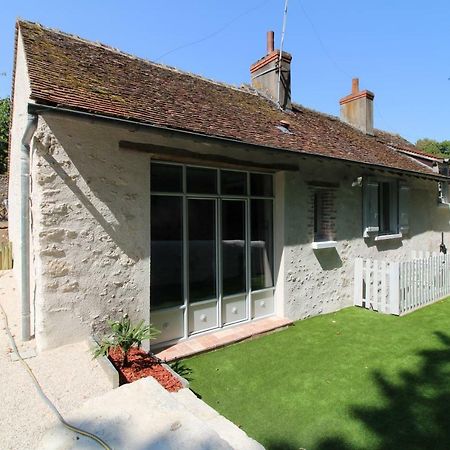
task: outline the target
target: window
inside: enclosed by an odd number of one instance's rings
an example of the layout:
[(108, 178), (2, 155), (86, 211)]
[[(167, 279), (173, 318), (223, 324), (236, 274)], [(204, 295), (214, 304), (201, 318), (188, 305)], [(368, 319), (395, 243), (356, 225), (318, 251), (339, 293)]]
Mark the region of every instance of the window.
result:
[(267, 174), (261, 174), (251, 173), (250, 176), (250, 188), (252, 196), (273, 196), (273, 187), (272, 176)]
[(217, 171), (214, 169), (209, 169), (194, 167), (186, 167), (186, 177), (187, 191), (188, 193), (199, 194), (205, 193), (208, 194), (217, 194)]
[(379, 223), (378, 227), (381, 234), (393, 234), (398, 233), (398, 203), (397, 182), (381, 182), (378, 186)]
[(220, 177), (221, 175), (221, 193), (227, 195), (247, 195), (247, 173), (243, 172), (226, 170), (221, 170)]
[(315, 191), (314, 194), (314, 241), (319, 241), (324, 239), (323, 232), (323, 193), (320, 191)]
[(151, 268), (152, 304), (152, 309), (166, 308), (184, 304), (183, 291), (183, 246), (182, 223), (182, 196), (170, 196), (152, 195), (151, 200), (151, 209), (153, 218), (151, 222), (151, 253), (153, 262)]
[(409, 230), (409, 187), (405, 184), (397, 180), (387, 179), (376, 180), (370, 179), (363, 184), (363, 235), (365, 238), (386, 235), (401, 235), (406, 234)]
[(157, 310), (192, 305), (217, 299), (273, 288), (274, 283), (273, 276), (273, 177), (269, 174), (181, 165), (182, 164), (153, 162), (151, 169), (151, 310)]
[(182, 192), (182, 168), (181, 166), (166, 164), (153, 164), (151, 167), (151, 191), (168, 192)]
[(314, 227), (313, 232), (313, 242), (333, 241), (335, 237), (335, 219), (336, 215), (335, 206), (334, 192), (328, 189), (317, 188), (312, 192), (313, 198), (313, 223)]
[(272, 200), (262, 199), (251, 199), (250, 207), (251, 237), (251, 289), (254, 290), (264, 289), (273, 286), (273, 219)]

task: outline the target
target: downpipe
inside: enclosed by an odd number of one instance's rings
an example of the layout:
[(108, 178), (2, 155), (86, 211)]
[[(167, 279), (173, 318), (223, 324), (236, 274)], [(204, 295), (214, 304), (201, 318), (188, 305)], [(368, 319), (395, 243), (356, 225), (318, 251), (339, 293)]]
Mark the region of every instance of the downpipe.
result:
[(29, 114), (25, 131), (21, 142), (20, 163), (20, 226), (19, 249), (21, 265), (20, 269), (21, 283), (21, 333), (22, 341), (27, 341), (31, 338), (30, 315), (30, 217), (30, 207), (29, 203), (30, 187), (30, 144), (37, 127), (37, 116)]

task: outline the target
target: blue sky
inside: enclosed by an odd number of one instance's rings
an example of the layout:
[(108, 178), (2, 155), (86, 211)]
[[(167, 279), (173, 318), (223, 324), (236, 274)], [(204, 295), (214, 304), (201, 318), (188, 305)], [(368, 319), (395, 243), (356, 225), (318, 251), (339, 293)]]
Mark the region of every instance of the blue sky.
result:
[[(292, 54), (292, 93), (294, 101), (322, 112), (339, 115), (339, 99), (350, 92), (352, 77), (359, 76), (361, 88), (375, 92), (375, 127), (399, 133), (414, 142), (423, 136), (439, 140), (450, 139), (450, 41), (449, 34), (450, 2), (442, 0), (428, 1), (408, 0), (363, 2), (359, 0), (290, 0), (284, 49)], [(268, 29), (275, 30), (276, 48), (280, 41), (284, 0), (248, 0), (134, 1), (98, 0), (56, 1), (14, 0), (3, 3), (0, 21), (0, 98), (10, 94), (13, 55), (14, 23), (18, 16), (95, 41), (99, 41), (144, 58), (168, 64), (206, 77), (236, 85), (250, 82), (249, 65), (265, 54), (265, 34)]]

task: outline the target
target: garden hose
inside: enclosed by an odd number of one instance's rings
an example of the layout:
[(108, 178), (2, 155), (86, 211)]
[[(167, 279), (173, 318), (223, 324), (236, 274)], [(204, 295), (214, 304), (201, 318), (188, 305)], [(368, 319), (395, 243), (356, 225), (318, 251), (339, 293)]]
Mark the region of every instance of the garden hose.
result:
[(64, 427), (77, 434), (84, 436), (93, 440), (105, 450), (112, 450), (112, 448), (104, 441), (99, 437), (87, 431), (81, 429), (66, 422), (58, 410), (44, 392), (36, 377), (30, 367), (22, 357), (19, 352), (14, 339), (9, 328), (8, 319), (6, 313), (1, 304), (0, 303), (0, 308), (5, 325), (5, 329), (12, 347), (19, 360), (26, 370), (31, 378), (41, 398), (55, 415)]

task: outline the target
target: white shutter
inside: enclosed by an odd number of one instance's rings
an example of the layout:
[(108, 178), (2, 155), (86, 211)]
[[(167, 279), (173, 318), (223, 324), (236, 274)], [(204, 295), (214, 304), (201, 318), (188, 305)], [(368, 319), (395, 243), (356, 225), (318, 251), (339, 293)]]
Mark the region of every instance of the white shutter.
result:
[(409, 231), (409, 219), (410, 197), (410, 190), (409, 186), (403, 183), (399, 183), (399, 232), (406, 235)]
[(363, 186), (363, 237), (369, 237), (370, 233), (377, 233), (379, 230), (379, 222), (378, 217), (379, 213), (378, 196), (378, 183), (374, 181), (366, 181)]

